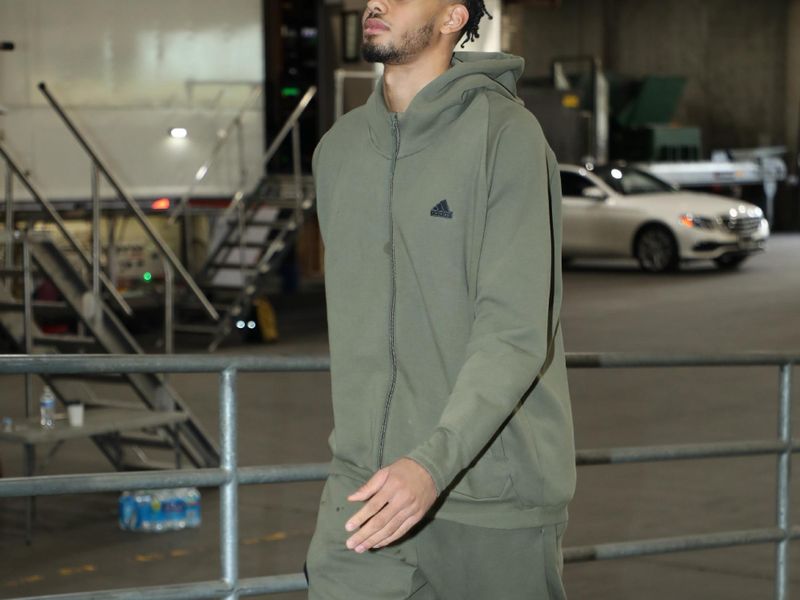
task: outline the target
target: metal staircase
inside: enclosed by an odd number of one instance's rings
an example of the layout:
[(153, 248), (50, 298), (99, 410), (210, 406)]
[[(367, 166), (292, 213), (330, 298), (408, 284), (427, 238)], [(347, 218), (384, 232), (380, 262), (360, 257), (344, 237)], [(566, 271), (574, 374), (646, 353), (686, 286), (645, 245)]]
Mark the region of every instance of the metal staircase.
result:
[[(41, 82), (39, 89), (87, 154), (92, 164), (93, 236), (91, 253), (86, 252), (69, 232), (55, 209), (33, 185), (0, 144), (0, 156), (5, 157), (9, 172), (20, 178), (86, 267), (92, 271), (92, 296), (97, 303), (103, 295), (111, 298), (125, 314), (132, 315), (132, 310), (99, 267), (100, 246), (99, 233), (100, 205), (98, 197), (98, 178), (104, 177), (140, 224), (163, 258), (165, 266), (166, 296), (171, 300), (173, 271), (184, 284), (178, 292), (181, 322), (173, 326), (171, 301), (167, 307), (165, 346), (171, 348), (173, 331), (210, 336), (209, 350), (214, 350), (234, 330), (291, 249), (304, 218), (304, 213), (313, 207), (314, 187), (312, 176), (302, 173), (300, 143), (299, 119), (318, 91), (314, 85), (307, 90), (263, 156), (263, 175), (250, 193), (244, 190), (244, 180), (228, 206), (217, 218), (217, 227), (205, 258), (192, 276), (151, 225), (137, 204), (122, 188), (90, 144), (45, 85)], [(171, 225), (179, 217), (186, 219), (187, 238), (193, 229), (189, 221), (192, 217), (191, 197), (197, 185), (203, 180), (226, 142), (234, 137), (231, 132), (241, 132), (242, 114), (259, 96), (254, 92), (227, 128), (223, 130), (209, 157), (197, 171), (187, 192), (170, 216)], [(286, 138), (291, 138), (293, 171), (289, 176), (269, 173), (267, 168)], [(14, 221), (8, 210), (13, 205), (10, 188), (6, 195), (6, 222)]]
[(216, 236), (212, 239), (207, 256), (195, 277), (221, 317), (215, 325), (193, 311), (191, 299), (183, 305), (183, 322), (176, 325), (176, 332), (210, 335), (209, 350), (213, 351), (234, 329), (236, 323), (244, 319), (255, 297), (264, 290), (265, 286), (293, 245), (304, 218), (304, 212), (312, 207), (314, 194), (313, 182), (304, 181), (299, 195), (294, 187), (279, 176), (265, 176), (251, 193), (229, 207), (220, 217)]
[[(173, 270), (178, 273), (199, 304), (213, 320), (219, 317), (217, 312), (169, 247), (154, 229), (133, 199), (119, 185), (116, 179), (42, 83), (40, 88), (89, 156), (92, 167), (92, 250), (88, 253), (69, 231), (60, 215), (1, 142), (0, 157), (6, 164), (4, 265), (0, 286), (0, 327), (19, 350), (28, 354), (96, 351), (117, 354), (139, 354), (143, 352), (117, 314), (133, 315), (132, 308), (101, 269), (99, 177), (104, 176), (140, 224), (163, 258), (168, 279), (167, 308), (171, 310), (171, 282)], [(175, 468), (185, 456), (191, 464), (198, 467), (219, 465), (219, 451), (184, 401), (162, 376), (139, 374), (87, 378), (51, 377), (44, 378), (61, 402), (80, 401), (94, 411), (102, 410), (120, 426), (102, 435), (91, 435), (92, 440), (117, 469)], [(49, 218), (77, 260), (75, 265), (48, 235), (16, 229), (13, 194), (15, 180), (19, 181), (40, 207), (45, 220)], [(77, 332), (64, 335), (47, 335), (36, 323), (45, 313), (55, 311), (63, 318), (77, 320)], [(56, 302), (33, 301), (33, 279), (34, 269), (40, 278), (50, 280), (63, 300)], [(30, 379), (26, 377), (26, 416), (34, 412)], [(165, 347), (171, 348), (171, 318), (166, 315)], [(175, 454), (175, 461), (156, 460), (164, 449)], [(20, 244), (22, 248), (22, 263), (16, 249)]]
[[(0, 280), (0, 326), (18, 349), (28, 354), (99, 352), (115, 354), (139, 354), (144, 353), (106, 301), (95, 303), (91, 288), (48, 236), (40, 234), (22, 234), (18, 231), (13, 241), (23, 245), (23, 269), (3, 269), (4, 281)], [(157, 415), (147, 419), (148, 429), (142, 432), (99, 436), (91, 436), (94, 442), (117, 470), (152, 468), (175, 468), (175, 463), (155, 460), (149, 457), (147, 449), (163, 449), (186, 458), (195, 467), (216, 466), (219, 460), (218, 449), (181, 397), (161, 376), (149, 374), (120, 374), (89, 379), (52, 375), (43, 378), (62, 402), (81, 401), (88, 410), (113, 407), (115, 418), (137, 418), (144, 411), (153, 411)], [(62, 319), (71, 317), (79, 321), (78, 334), (45, 334), (37, 324), (39, 318), (55, 311)], [(39, 276), (49, 279), (62, 297), (63, 301), (36, 302), (32, 300), (32, 273), (34, 269)], [(25, 279), (20, 287), (10, 283), (20, 278)], [(13, 287), (22, 290), (22, 297), (14, 293)]]
[[(312, 208), (315, 195), (313, 177), (302, 174), (300, 158), (299, 118), (316, 93), (316, 87), (311, 87), (304, 95), (264, 155), (263, 160), (265, 173), (251, 192), (237, 191), (230, 204), (218, 218), (216, 231), (204, 260), (195, 274), (196, 279), (220, 315), (219, 320), (214, 323), (192, 309), (193, 299), (182, 302), (182, 321), (176, 325), (176, 332), (210, 335), (209, 351), (213, 351), (243, 320), (256, 296), (263, 291), (265, 286), (293, 245), (304, 218), (304, 213)], [(267, 166), (291, 132), (293, 175), (280, 175), (267, 173)], [(172, 222), (179, 216), (187, 217), (190, 209), (187, 202), (182, 202), (171, 217)], [(197, 173), (206, 173), (212, 161), (208, 159)]]

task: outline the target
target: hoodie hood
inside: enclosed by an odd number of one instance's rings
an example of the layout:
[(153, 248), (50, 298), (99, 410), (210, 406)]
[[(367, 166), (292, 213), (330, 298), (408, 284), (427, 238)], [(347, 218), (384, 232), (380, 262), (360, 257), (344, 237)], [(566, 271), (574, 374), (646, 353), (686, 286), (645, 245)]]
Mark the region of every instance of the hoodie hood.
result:
[(434, 141), (442, 129), (457, 119), (469, 106), (468, 97), (485, 90), (500, 94), (518, 103), (523, 104), (516, 94), (516, 83), (524, 71), (524, 59), (506, 52), (453, 52), (450, 68), (420, 90), (403, 113), (391, 113), (387, 107), (383, 92), (383, 74), (378, 80), (375, 87), (366, 104), (371, 141), (380, 153), (387, 157), (391, 156), (394, 150), (394, 140), (392, 134), (393, 115), (399, 114), (400, 141), (399, 158), (417, 152)]

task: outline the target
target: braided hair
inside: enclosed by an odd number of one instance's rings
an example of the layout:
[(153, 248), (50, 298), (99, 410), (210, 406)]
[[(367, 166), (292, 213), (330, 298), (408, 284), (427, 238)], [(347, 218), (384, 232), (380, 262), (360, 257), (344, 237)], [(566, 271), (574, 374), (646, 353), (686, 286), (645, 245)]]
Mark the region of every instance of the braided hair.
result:
[(469, 14), (469, 18), (461, 33), (466, 37), (461, 44), (462, 49), (466, 43), (473, 41), (479, 37), (478, 29), (481, 18), (485, 15), (490, 19), (494, 19), (485, 6), (484, 0), (461, 0), (461, 2), (468, 10)]

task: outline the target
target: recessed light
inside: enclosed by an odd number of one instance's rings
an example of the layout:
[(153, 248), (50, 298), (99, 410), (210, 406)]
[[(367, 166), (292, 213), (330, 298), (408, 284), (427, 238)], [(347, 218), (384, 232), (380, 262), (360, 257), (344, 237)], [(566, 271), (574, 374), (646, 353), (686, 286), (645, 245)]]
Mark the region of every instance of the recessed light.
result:
[(185, 139), (188, 135), (188, 129), (181, 127), (176, 127), (169, 130), (169, 137), (176, 139)]

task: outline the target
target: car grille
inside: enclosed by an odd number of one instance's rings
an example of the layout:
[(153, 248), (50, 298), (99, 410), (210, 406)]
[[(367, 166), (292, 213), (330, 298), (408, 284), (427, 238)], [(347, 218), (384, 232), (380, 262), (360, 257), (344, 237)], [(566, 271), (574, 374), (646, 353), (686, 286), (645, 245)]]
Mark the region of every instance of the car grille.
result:
[(731, 231), (741, 235), (749, 235), (757, 231), (760, 227), (761, 217), (732, 217), (728, 215), (723, 215), (722, 220), (723, 224)]

